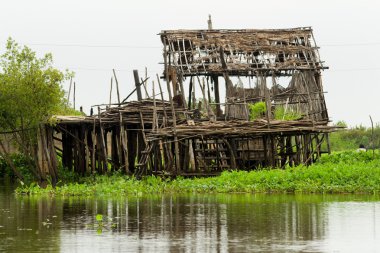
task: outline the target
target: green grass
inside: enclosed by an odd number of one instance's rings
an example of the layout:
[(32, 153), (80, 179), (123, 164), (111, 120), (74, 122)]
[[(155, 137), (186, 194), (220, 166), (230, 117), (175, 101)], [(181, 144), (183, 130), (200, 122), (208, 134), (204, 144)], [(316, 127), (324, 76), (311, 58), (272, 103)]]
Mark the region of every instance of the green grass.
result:
[(302, 114), (294, 111), (290, 108), (287, 110), (285, 110), (285, 107), (281, 106), (277, 106), (275, 109), (274, 114), (274, 118), (277, 120), (283, 120), (287, 121), (294, 120), (298, 120), (302, 118)]
[(21, 194), (40, 195), (45, 194), (65, 196), (122, 196), (127, 195), (140, 196), (146, 194), (179, 193), (266, 193), (366, 193), (374, 194), (380, 192), (380, 154), (376, 153), (377, 158), (373, 159), (372, 152), (364, 152), (358, 153), (351, 151), (338, 153), (329, 156), (325, 156), (317, 163), (309, 167), (300, 166), (293, 168), (251, 171), (235, 171), (225, 172), (217, 177), (186, 179), (180, 177), (172, 180), (151, 176), (138, 180), (132, 177), (118, 175), (106, 176), (94, 176), (87, 178), (81, 183), (75, 182), (59, 185), (55, 188), (49, 185), (45, 190), (34, 184), (17, 188), (16, 193)]

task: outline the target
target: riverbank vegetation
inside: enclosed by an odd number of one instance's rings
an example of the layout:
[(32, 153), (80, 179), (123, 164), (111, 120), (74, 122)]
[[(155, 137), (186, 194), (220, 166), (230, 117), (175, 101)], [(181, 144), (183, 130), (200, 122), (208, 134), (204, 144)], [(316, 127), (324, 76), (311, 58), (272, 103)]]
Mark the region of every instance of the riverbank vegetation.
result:
[[(358, 126), (350, 128), (343, 129), (336, 132), (331, 133), (330, 136), (331, 149), (334, 151), (353, 150), (359, 148), (360, 144), (369, 149), (373, 148), (378, 149), (380, 148), (380, 125), (374, 126), (372, 133), (372, 128), (367, 128), (363, 126)], [(346, 122), (341, 121), (337, 123), (338, 126), (347, 127)]]
[(135, 195), (139, 196), (145, 194), (178, 193), (263, 193), (368, 193), (372, 194), (380, 193), (380, 162), (379, 153), (376, 152), (374, 159), (372, 152), (361, 152), (347, 151), (323, 156), (319, 162), (309, 167), (301, 166), (283, 169), (262, 169), (254, 171), (227, 171), (216, 177), (198, 178), (183, 178), (167, 179), (151, 176), (146, 177), (141, 180), (122, 175), (105, 175), (99, 176), (95, 175), (75, 181), (58, 183), (54, 189), (50, 184), (47, 188), (41, 188), (37, 185), (21, 186), (16, 190), (17, 194), (41, 195), (46, 194), (54, 195), (95, 196), (103, 195), (110, 196)]
[[(37, 137), (39, 133), (41, 123), (46, 123), (55, 114), (71, 114), (75, 112), (68, 104), (63, 90), (61, 85), (66, 80), (73, 77), (73, 73), (67, 71), (63, 72), (53, 67), (53, 59), (51, 54), (47, 54), (40, 58), (27, 46), (21, 47), (13, 39), (8, 39), (4, 52), (0, 57), (0, 154), (2, 158), (12, 170), (12, 173), (21, 180), (25, 180), (21, 169), (25, 169), (31, 172), (35, 180), (42, 181), (46, 180), (39, 169), (37, 153)], [(20, 167), (14, 161), (15, 157), (11, 154), (16, 152), (20, 153), (27, 164)], [(12, 147), (17, 148), (12, 152), (6, 147), (5, 138), (12, 142)]]

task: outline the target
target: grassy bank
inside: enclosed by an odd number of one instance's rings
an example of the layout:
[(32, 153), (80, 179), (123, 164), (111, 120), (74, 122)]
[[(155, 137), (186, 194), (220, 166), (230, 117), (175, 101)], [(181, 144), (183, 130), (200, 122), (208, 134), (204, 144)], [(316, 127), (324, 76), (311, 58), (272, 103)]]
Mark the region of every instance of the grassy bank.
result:
[(25, 194), (38, 195), (42, 194), (88, 196), (107, 195), (111, 196), (134, 195), (169, 193), (189, 193), (193, 192), (204, 193), (271, 192), (286, 193), (290, 192), (311, 193), (380, 193), (380, 162), (379, 153), (375, 153), (377, 158), (373, 159), (372, 152), (358, 152), (340, 152), (329, 156), (324, 156), (318, 163), (308, 167), (301, 166), (293, 168), (267, 170), (265, 169), (254, 171), (237, 171), (225, 172), (217, 177), (187, 179), (179, 178), (172, 180), (150, 176), (140, 180), (130, 177), (120, 175), (104, 176), (94, 176), (84, 179), (82, 183), (73, 182), (59, 185), (55, 188), (48, 186), (45, 190), (34, 184), (28, 186), (20, 186), (15, 192), (19, 194)]

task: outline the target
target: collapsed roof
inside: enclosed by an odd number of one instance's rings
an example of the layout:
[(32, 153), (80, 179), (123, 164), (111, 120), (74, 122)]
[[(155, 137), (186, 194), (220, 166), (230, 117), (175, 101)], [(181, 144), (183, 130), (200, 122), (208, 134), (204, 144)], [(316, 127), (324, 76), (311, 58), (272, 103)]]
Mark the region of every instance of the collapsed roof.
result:
[(167, 30), (160, 33), (161, 39), (164, 46), (165, 61), (169, 66), (176, 67), (179, 72), (184, 76), (201, 75), (222, 75), (226, 73), (230, 75), (250, 76), (263, 75), (291, 75), (294, 70), (314, 70), (318, 71), (325, 68), (319, 57), (318, 47), (316, 45), (311, 27), (300, 27), (302, 28), (282, 29), (255, 29), (233, 30)]

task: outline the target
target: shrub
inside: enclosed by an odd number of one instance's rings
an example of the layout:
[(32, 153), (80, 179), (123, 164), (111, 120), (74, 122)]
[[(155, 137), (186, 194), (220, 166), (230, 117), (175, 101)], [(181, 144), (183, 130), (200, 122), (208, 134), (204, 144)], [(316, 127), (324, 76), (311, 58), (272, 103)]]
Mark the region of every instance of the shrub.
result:
[(258, 103), (250, 104), (249, 103), (250, 119), (251, 121), (256, 120), (256, 119), (264, 117), (267, 110), (265, 102), (256, 102)]

